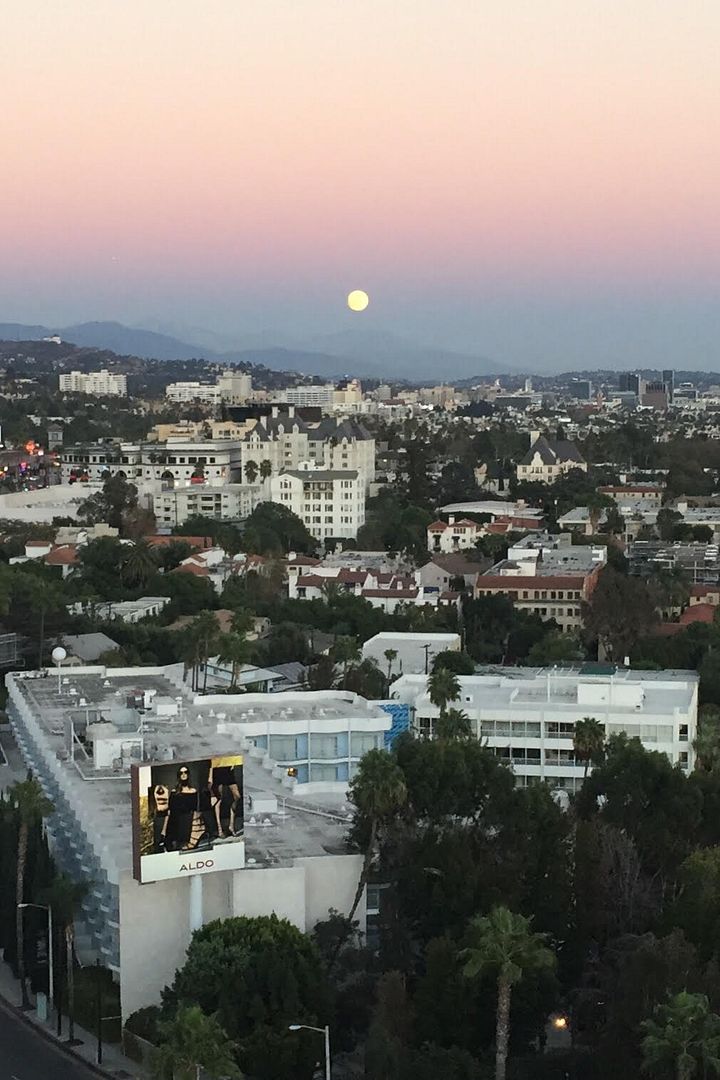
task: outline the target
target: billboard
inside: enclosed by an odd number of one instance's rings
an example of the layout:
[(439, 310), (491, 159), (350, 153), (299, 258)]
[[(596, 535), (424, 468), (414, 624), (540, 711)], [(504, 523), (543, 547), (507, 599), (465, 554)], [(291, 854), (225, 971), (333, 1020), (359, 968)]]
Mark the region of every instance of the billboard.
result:
[(142, 884), (222, 870), (242, 869), (244, 865), (243, 758), (237, 754), (190, 760), (134, 765), (131, 772), (131, 787), (133, 834), (133, 870), (135, 879)]

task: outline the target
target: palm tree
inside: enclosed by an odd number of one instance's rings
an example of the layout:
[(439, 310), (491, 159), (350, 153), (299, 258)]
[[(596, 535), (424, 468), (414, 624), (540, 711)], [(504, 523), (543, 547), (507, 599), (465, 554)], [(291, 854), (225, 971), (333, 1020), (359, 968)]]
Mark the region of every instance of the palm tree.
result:
[(605, 727), (595, 718), (585, 717), (581, 720), (576, 722), (573, 737), (573, 746), (576, 759), (584, 761), (585, 765), (583, 779), (586, 779), (590, 765), (602, 760), (604, 754), (605, 738)]
[(670, 999), (667, 1004), (656, 1007), (654, 1018), (646, 1020), (640, 1025), (644, 1035), (641, 1044), (643, 1056), (642, 1070), (646, 1072), (657, 1069), (672, 1069), (678, 1080), (692, 1080), (696, 1077), (720, 1076), (720, 1016), (712, 1012), (706, 995), (682, 991)]
[(398, 655), (398, 650), (390, 648), (384, 651), (384, 656), (388, 664), (387, 676), (388, 686), (390, 686), (392, 666)]
[(121, 564), (121, 576), (128, 585), (141, 588), (145, 586), (158, 569), (158, 558), (155, 550), (146, 539), (140, 538), (128, 547)]
[(469, 946), (460, 953), (464, 961), (463, 974), (467, 979), (475, 979), (489, 969), (497, 972), (496, 1051), (495, 1080), (505, 1080), (508, 1054), (510, 1009), (512, 989), (527, 972), (553, 968), (556, 962), (555, 955), (546, 943), (546, 935), (531, 931), (531, 919), (510, 911), (507, 907), (497, 906), (485, 917), (476, 916), (471, 921), (468, 931)]
[(369, 751), (361, 758), (358, 769), (349, 786), (349, 799), (355, 805), (357, 813), (364, 818), (368, 826), (368, 835), (363, 864), (356, 892), (347, 922), (351, 924), (365, 888), (375, 850), (380, 826), (403, 807), (407, 799), (407, 789), (402, 771), (387, 751), (375, 749)]
[(257, 478), (258, 474), (258, 466), (256, 462), (250, 459), (246, 464), (244, 469), (245, 477), (250, 484), (253, 484)]
[(198, 661), (204, 666), (203, 694), (207, 688), (208, 660), (217, 647), (219, 635), (219, 628), (214, 612), (204, 609), (191, 624), (197, 637), (198, 651)]
[(22, 583), (22, 591), (21, 595), (28, 608), (39, 618), (38, 641), (38, 667), (42, 669), (45, 638), (45, 626), (47, 613), (63, 608), (65, 599), (60, 585), (54, 582), (33, 577), (28, 574), (22, 576), (28, 579)]
[[(90, 887), (88, 882), (76, 882), (62, 874), (55, 877), (43, 896), (43, 902), (49, 905), (52, 910), (54, 927), (62, 933), (65, 939), (68, 1006), (69, 1036), (71, 1042), (74, 1038), (74, 1015), (75, 995), (74, 966), (75, 948), (74, 917)], [(49, 947), (53, 948), (52, 941)]]
[(348, 665), (360, 659), (361, 653), (357, 640), (353, 637), (349, 636), (342, 636), (337, 638), (332, 647), (332, 655), (335, 662), (343, 664), (343, 683), (347, 676)]
[(446, 741), (454, 741), (472, 738), (472, 728), (470, 719), (462, 710), (450, 709), (441, 714), (435, 726), (436, 735), (438, 739)]
[(429, 676), (427, 683), (428, 693), (431, 703), (439, 709), (442, 718), (449, 702), (457, 700), (460, 695), (460, 686), (457, 674), (443, 667), (434, 670)]
[(16, 929), (18, 970), (21, 987), (23, 1008), (29, 1006), (25, 975), (23, 908), (18, 906), (25, 902), (25, 877), (27, 862), (27, 851), (30, 828), (36, 825), (55, 810), (52, 802), (46, 798), (40, 784), (30, 776), (27, 780), (13, 784), (8, 791), (8, 801), (17, 813), (19, 826), (18, 835), (16, 879)]
[(250, 656), (250, 648), (243, 634), (231, 633), (221, 633), (218, 639), (218, 658), (220, 662), (231, 666), (231, 690), (236, 688), (240, 667), (244, 664), (249, 662)]
[(261, 479), (264, 480), (272, 475), (272, 464), (267, 458), (261, 461), (259, 468), (259, 474)]
[(161, 1043), (153, 1055), (151, 1066), (154, 1080), (198, 1080), (202, 1072), (211, 1080), (241, 1080), (241, 1074), (235, 1059), (235, 1045), (229, 1038), (215, 1015), (206, 1015), (198, 1004), (180, 1008), (173, 1019), (159, 1026)]

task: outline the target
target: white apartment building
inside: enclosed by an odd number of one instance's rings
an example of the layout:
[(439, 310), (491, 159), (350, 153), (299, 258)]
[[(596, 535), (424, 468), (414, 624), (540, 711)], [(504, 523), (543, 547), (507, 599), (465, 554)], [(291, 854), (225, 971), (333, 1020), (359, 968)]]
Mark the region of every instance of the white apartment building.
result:
[(339, 420), (329, 417), (316, 424), (307, 423), (297, 416), (292, 405), (288, 413), (280, 413), (276, 406), (271, 415), (258, 421), (242, 440), (242, 470), (245, 477), (249, 463), (259, 469), (266, 461), (273, 476), (286, 469), (298, 469), (307, 464), (331, 470), (356, 470), (361, 476), (366, 489), (375, 479), (375, 441), (365, 428), (354, 419)]
[(244, 404), (252, 397), (252, 379), (250, 375), (231, 369), (227, 369), (217, 378), (216, 385), (222, 402), (229, 404)]
[(59, 392), (64, 393), (76, 393), (97, 396), (127, 396), (127, 375), (119, 373), (112, 373), (105, 368), (99, 371), (87, 373), (76, 371), (59, 375)]
[(333, 383), (319, 385), (303, 385), (286, 388), (278, 392), (277, 399), (296, 406), (330, 408), (334, 402), (335, 387)]
[[(521, 786), (544, 780), (571, 793), (581, 787), (585, 764), (576, 760), (573, 745), (574, 724), (586, 717), (597, 719), (603, 726), (607, 737), (623, 732), (641, 740), (646, 749), (664, 752), (672, 762), (689, 771), (694, 767), (693, 742), (697, 734), (698, 676), (694, 671), (637, 671), (605, 665), (582, 664), (570, 669), (530, 668), (488, 669), (481, 674), (458, 677), (460, 696), (451, 704), (469, 717), (475, 737), (484, 740), (497, 756), (511, 765)], [(432, 737), (439, 712), (428, 697), (426, 676), (406, 674), (395, 681), (390, 696), (412, 706), (414, 730), (421, 736)]]
[(330, 538), (354, 538), (365, 520), (365, 488), (362, 477), (356, 470), (330, 470), (305, 467), (297, 470), (285, 470), (270, 479), (270, 500), (284, 505), (301, 519), (310, 533), (317, 539), (323, 541)]
[(199, 403), (211, 405), (217, 405), (221, 399), (219, 387), (215, 384), (203, 383), (196, 381), (180, 381), (166, 385), (165, 396), (167, 400), (179, 404), (186, 404)]
[(61, 458), (63, 482), (70, 483), (83, 477), (92, 483), (100, 483), (107, 474), (113, 475), (122, 472), (130, 482), (189, 482), (194, 479), (216, 484), (237, 482), (240, 478), (241, 444), (238, 440), (210, 440), (176, 439), (162, 443), (96, 443), (64, 447)]
[(227, 484), (205, 484), (164, 487), (162, 491), (153, 493), (153, 508), (158, 526), (173, 528), (198, 515), (224, 521), (243, 521), (263, 499), (263, 488), (257, 485), (231, 483)]
[[(459, 652), (461, 648), (461, 636), (456, 633), (419, 633), (390, 631), (378, 633), (364, 642), (362, 649), (362, 660), (374, 660), (383, 671), (390, 673), (391, 677), (397, 674), (427, 673), (432, 670), (434, 659), (439, 653), (447, 651)], [(387, 652), (396, 654), (388, 659)]]

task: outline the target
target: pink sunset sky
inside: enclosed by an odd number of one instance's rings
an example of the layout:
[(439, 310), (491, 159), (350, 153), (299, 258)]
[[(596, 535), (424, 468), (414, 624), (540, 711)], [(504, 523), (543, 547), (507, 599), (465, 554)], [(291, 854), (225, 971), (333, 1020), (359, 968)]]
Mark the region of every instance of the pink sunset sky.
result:
[[(140, 325), (203, 326), (233, 337), (261, 333), (277, 341), (308, 339), (358, 326), (440, 344), (522, 366), (668, 364), (689, 368), (717, 364), (720, 296), (720, 4), (715, 0), (272, 0), (40, 0), (28, 5), (12, 0), (4, 9), (0, 49), (2, 100), (0, 320), (61, 324), (90, 319), (115, 319)], [(371, 307), (359, 318), (344, 311), (344, 294), (355, 286), (371, 293)]]

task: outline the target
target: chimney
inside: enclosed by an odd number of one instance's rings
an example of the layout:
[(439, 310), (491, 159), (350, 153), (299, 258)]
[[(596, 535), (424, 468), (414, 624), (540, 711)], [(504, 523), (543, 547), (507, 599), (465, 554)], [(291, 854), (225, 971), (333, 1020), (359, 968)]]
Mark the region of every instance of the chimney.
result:
[(455, 515), (451, 513), (448, 517), (448, 524), (450, 525), (454, 525), (455, 521)]
[(279, 414), (279, 409), (278, 405), (272, 405), (271, 414), (272, 418), (277, 418)]
[(295, 415), (295, 406), (296, 405), (292, 404), (288, 406), (288, 416), (292, 419)]
[(537, 430), (533, 430), (529, 432), (530, 436), (530, 446), (532, 447), (536, 442), (540, 438), (541, 432)]

